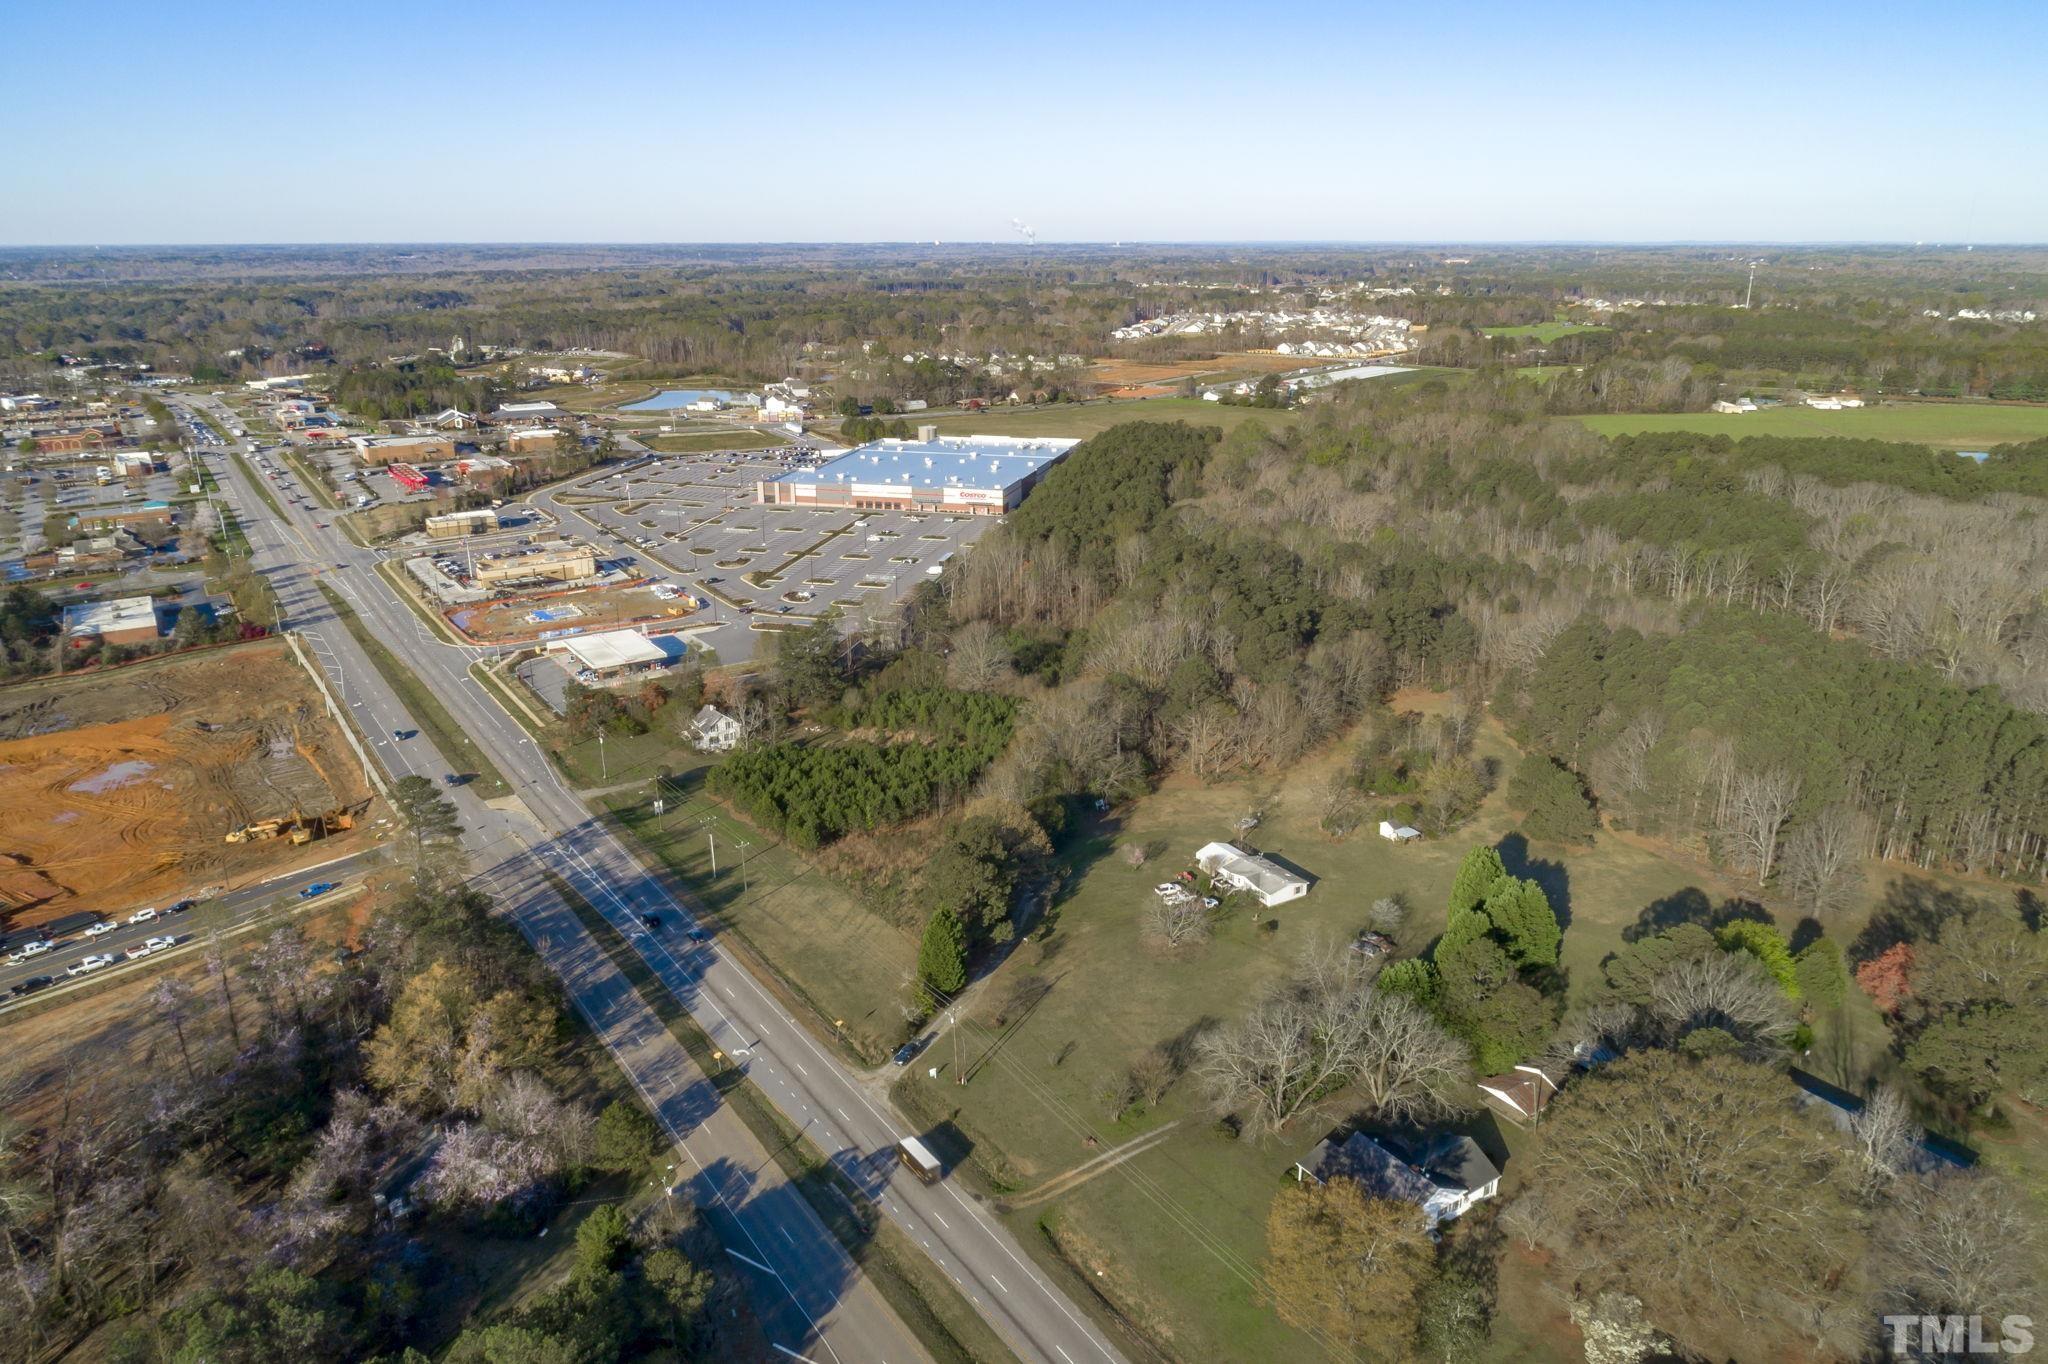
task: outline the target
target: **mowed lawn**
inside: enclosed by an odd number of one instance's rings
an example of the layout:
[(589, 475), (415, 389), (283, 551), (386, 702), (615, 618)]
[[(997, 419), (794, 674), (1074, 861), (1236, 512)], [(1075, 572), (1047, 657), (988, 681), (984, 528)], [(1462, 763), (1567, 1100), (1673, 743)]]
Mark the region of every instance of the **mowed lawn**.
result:
[(1741, 437), (1746, 435), (1851, 437), (1923, 444), (1942, 449), (1982, 450), (2004, 443), (2029, 441), (2048, 437), (2048, 405), (2035, 406), (1958, 403), (1890, 403), (1859, 409), (1829, 411), (1787, 406), (1750, 413), (1609, 414), (1575, 417), (1603, 436), (1651, 431), (1680, 431)]
[(607, 809), (679, 878), (694, 899), (716, 916), (718, 932), (736, 934), (827, 1022), (842, 1021), (844, 1038), (863, 1056), (878, 1062), (900, 1041), (905, 1029), (902, 1006), (915, 963), (916, 942), (867, 909), (838, 884), (822, 876), (800, 855), (700, 794), (702, 769), (692, 769), (664, 795), (665, 811), (654, 813), (651, 791), (615, 793), (602, 798)]
[(1140, 420), (1179, 420), (1220, 427), (1227, 431), (1248, 422), (1276, 429), (1292, 424), (1300, 416), (1296, 411), (1232, 406), (1186, 398), (1159, 398), (1123, 401), (1096, 401), (1021, 409), (993, 409), (980, 413), (938, 416), (926, 419), (913, 412), (904, 419), (914, 425), (934, 424), (942, 435), (988, 434), (993, 435), (1090, 437), (1119, 424)]
[[(1605, 835), (1589, 850), (1529, 848), (1497, 793), (1470, 826), (1448, 838), (1399, 848), (1376, 837), (1374, 818), (1341, 843), (1319, 832), (1306, 790), (1348, 754), (1348, 744), (1274, 781), (1259, 778), (1204, 786), (1178, 778), (1087, 833), (1069, 853), (1076, 877), (1051, 933), (1026, 942), (973, 996), (961, 1051), (968, 1085), (954, 1085), (952, 1039), (943, 1037), (895, 1088), (906, 1111), (927, 1131), (950, 1121), (982, 1174), (1015, 1205), (1008, 1217), (1027, 1244), (1056, 1244), (1089, 1281), (1182, 1358), (1309, 1359), (1321, 1353), (1259, 1301), (1266, 1213), (1294, 1161), (1350, 1112), (1341, 1095), (1279, 1135), (1255, 1142), (1220, 1133), (1193, 1077), (1181, 1079), (1156, 1111), (1112, 1121), (1105, 1098), (1133, 1058), (1150, 1045), (1235, 1018), (1311, 944), (1340, 948), (1360, 931), (1374, 899), (1396, 893), (1412, 910), (1399, 945), (1402, 956), (1423, 950), (1441, 929), (1450, 883), (1463, 856), (1475, 843), (1501, 844), (1512, 869), (1543, 881), (1567, 919), (1562, 961), (1574, 996), (1598, 987), (1602, 961), (1651, 905), (1701, 897), (1716, 905), (1741, 889), (1630, 840)], [(1227, 838), (1246, 809), (1264, 812), (1250, 842), (1316, 878), (1309, 896), (1275, 910), (1237, 909), (1208, 944), (1176, 958), (1145, 941), (1140, 917), (1155, 884), (1185, 866), (1202, 843)], [(1030, 1190), (1094, 1157), (1173, 1120), (1180, 1125), (1158, 1145), (1054, 1198), (1033, 1201)], [(1503, 1165), (1509, 1190), (1517, 1183), (1514, 1154), (1525, 1139), (1481, 1114), (1465, 1126)], [(1481, 735), (1479, 754), (1512, 764), (1512, 745), (1492, 726)], [(1122, 857), (1131, 845), (1165, 850), (1137, 869)], [(1032, 978), (1048, 989), (1035, 1008), (1018, 1002)], [(927, 1063), (942, 1068), (937, 1083), (924, 1075)], [(1523, 1338), (1514, 1357), (1532, 1357)]]
[(679, 433), (647, 435), (634, 433), (639, 442), (660, 453), (697, 453), (728, 450), (751, 450), (779, 448), (788, 444), (787, 440), (777, 433), (741, 427), (698, 429)]

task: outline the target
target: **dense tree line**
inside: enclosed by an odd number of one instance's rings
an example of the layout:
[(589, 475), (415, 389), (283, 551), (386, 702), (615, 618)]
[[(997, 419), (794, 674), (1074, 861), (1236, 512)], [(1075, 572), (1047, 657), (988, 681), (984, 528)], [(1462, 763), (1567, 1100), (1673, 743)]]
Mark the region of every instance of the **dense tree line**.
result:
[(785, 742), (762, 745), (734, 755), (710, 774), (707, 789), (735, 804), (761, 826), (779, 833), (800, 847), (813, 849), (850, 831), (879, 829), (925, 814), (950, 799), (964, 798), (975, 780), (1008, 741), (1009, 725), (1005, 722), (937, 744), (914, 741), (884, 744), (850, 741), (832, 744)]
[(347, 368), (332, 380), (332, 399), (339, 406), (365, 420), (376, 421), (416, 417), (454, 408), (474, 414), (487, 413), (495, 406), (500, 392), (490, 379), (461, 377), (451, 364), (417, 361), (392, 365), (364, 365)]

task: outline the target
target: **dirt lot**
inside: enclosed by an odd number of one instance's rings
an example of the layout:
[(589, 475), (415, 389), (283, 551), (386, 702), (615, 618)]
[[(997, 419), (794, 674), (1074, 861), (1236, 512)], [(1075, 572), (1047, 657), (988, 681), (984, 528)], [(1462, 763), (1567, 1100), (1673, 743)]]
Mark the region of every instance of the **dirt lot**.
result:
[(0, 909), (10, 930), (86, 909), (106, 912), (190, 894), (207, 885), (230, 886), (351, 851), (360, 831), (295, 848), (282, 841), (227, 846), (225, 831), (258, 818), (365, 803), (371, 795), (351, 754), (322, 707), (317, 693), (281, 641), (260, 641), (103, 674), (17, 685), (0, 690)]
[(1099, 359), (1092, 362), (1089, 375), (1096, 382), (1110, 388), (1147, 385), (1171, 385), (1186, 377), (1223, 373), (1274, 372), (1300, 368), (1308, 362), (1299, 357), (1244, 352), (1223, 353), (1211, 359), (1166, 363), (1143, 363), (1115, 358)]
[(543, 632), (573, 629), (590, 634), (645, 621), (668, 621), (688, 616), (692, 610), (685, 600), (663, 600), (645, 586), (584, 590), (540, 597), (520, 597), (455, 608), (446, 613), (451, 623), (474, 639), (497, 643), (538, 638)]

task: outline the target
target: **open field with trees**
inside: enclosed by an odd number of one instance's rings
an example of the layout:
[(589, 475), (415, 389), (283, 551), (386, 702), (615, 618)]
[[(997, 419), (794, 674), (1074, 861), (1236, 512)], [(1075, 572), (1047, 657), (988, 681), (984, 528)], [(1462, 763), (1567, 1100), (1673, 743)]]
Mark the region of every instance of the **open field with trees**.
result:
[[(928, 1042), (911, 1066), (882, 1069), (907, 1119), (1087, 1310), (1119, 1314), (1165, 1358), (1571, 1360), (1587, 1356), (1853, 1361), (1886, 1352), (1885, 1313), (2000, 1315), (2039, 1296), (2048, 1192), (2048, 941), (2038, 921), (2048, 827), (2048, 406), (2048, 254), (2032, 249), (1528, 247), (1453, 258), (1409, 249), (1405, 248), (434, 248), (399, 283), (348, 249), (298, 250), (322, 275), (319, 312), (269, 253), (27, 253), (0, 309), (23, 388), (49, 381), (48, 349), (235, 380), (304, 363), (400, 409), (517, 376), (431, 358), (454, 329), (477, 347), (630, 352), (600, 399), (713, 372), (747, 387), (793, 377), (861, 435), (907, 431), (928, 402), (942, 431), (1085, 436), (1086, 442), (894, 617), (778, 632), (745, 668), (688, 670), (631, 692), (578, 689), (535, 737), (721, 921), (725, 941), (822, 1034), (879, 1069), (904, 1037)], [(573, 1137), (579, 1096), (541, 1045), (544, 1002), (484, 941), (474, 906), (437, 887), (365, 930), (361, 954), (272, 979), (263, 1019), (296, 1014), (306, 979), (367, 980), (345, 1028), (308, 991), (302, 1052), (406, 1121), (368, 1126), (376, 1153), (435, 1137), (434, 1218), (474, 1191), (514, 1107)], [(563, 1328), (563, 1359), (647, 1340), (651, 1283), (694, 1283), (689, 1248), (598, 1232), (584, 1267), (516, 1304), (432, 1331), (350, 1317), (344, 1342), (493, 1359), (515, 1331)], [(1352, 326), (1329, 308), (1404, 317), (1415, 371), (1268, 406), (1090, 400), (1103, 373), (1156, 380)], [(355, 1100), (335, 1099), (260, 1137), (287, 1153), (253, 1174), (242, 1143), (206, 1173), (274, 1212), (244, 1236), (268, 1256), (326, 1205), (287, 1197)], [(1368, 1134), (1499, 1191), (1463, 1208), (1456, 1188), (1323, 1166), (1327, 1184), (1294, 1177), (1319, 1141)], [(554, 1162), (482, 1221), (608, 1177), (576, 1141), (544, 1142), (520, 1150)], [(1715, 398), (1854, 391), (1874, 407), (1709, 416)], [(407, 865), (427, 871), (442, 843), (429, 789), (401, 792)], [(1528, 1127), (1481, 1103), (1479, 1079), (1539, 1066)], [(1276, 894), (1268, 908), (1192, 856), (1233, 839)], [(309, 1300), (242, 1276), (210, 1292), (269, 1321)], [(709, 699), (736, 722), (729, 754), (686, 751), (682, 723)], [(525, 1057), (481, 1078), (418, 1059), (467, 1055), (481, 1028)], [(358, 1247), (311, 1267), (345, 1304), (368, 1300)], [(129, 1293), (198, 1354), (210, 1315)], [(304, 1072), (277, 1064), (237, 1092), (307, 1095)], [(34, 1254), (70, 1253), (49, 1222), (20, 1235)], [(1174, 314), (1192, 319), (1144, 340), (1111, 333)]]
[(993, 408), (981, 413), (936, 416), (918, 424), (936, 425), (942, 435), (988, 434), (993, 435), (1090, 437), (1124, 422), (1154, 420), (1200, 422), (1228, 430), (1247, 423), (1268, 427), (1287, 426), (1295, 417), (1290, 411), (1231, 406), (1184, 398), (1158, 398), (1127, 402), (1086, 402), (1019, 410)]
[(2048, 439), (2048, 406), (1977, 403), (1899, 403), (1827, 412), (1801, 406), (1787, 406), (1750, 413), (1643, 413), (1591, 415), (1578, 419), (1593, 430), (1608, 435), (1648, 432), (1681, 432), (1742, 438), (1751, 436), (1832, 437), (1915, 443), (1947, 450), (1986, 450), (2001, 444)]

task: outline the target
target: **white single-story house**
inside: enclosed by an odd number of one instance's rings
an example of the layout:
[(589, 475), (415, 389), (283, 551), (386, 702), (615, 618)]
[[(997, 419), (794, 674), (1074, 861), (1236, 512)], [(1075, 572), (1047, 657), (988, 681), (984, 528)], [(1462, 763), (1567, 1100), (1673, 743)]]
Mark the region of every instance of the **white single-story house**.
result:
[(1213, 841), (1197, 851), (1196, 861), (1204, 872), (1234, 889), (1251, 893), (1267, 908), (1305, 896), (1310, 886), (1308, 879), (1267, 858), (1246, 852), (1230, 844)]
[(1497, 1195), (1501, 1173), (1470, 1137), (1448, 1132), (1435, 1133), (1411, 1142), (1391, 1135), (1356, 1132), (1340, 1142), (1328, 1137), (1293, 1167), (1296, 1180), (1323, 1183), (1338, 1176), (1358, 1181), (1372, 1197), (1406, 1200), (1419, 1206), (1432, 1230), (1441, 1223), (1459, 1217), (1477, 1203)]
[(739, 722), (714, 706), (706, 704), (694, 715), (689, 728), (689, 737), (695, 746), (706, 752), (726, 752), (737, 746), (743, 736)]
[(1379, 835), (1384, 839), (1398, 843), (1402, 843), (1419, 840), (1422, 836), (1420, 831), (1405, 825), (1399, 825), (1387, 820), (1380, 820), (1378, 827)]

